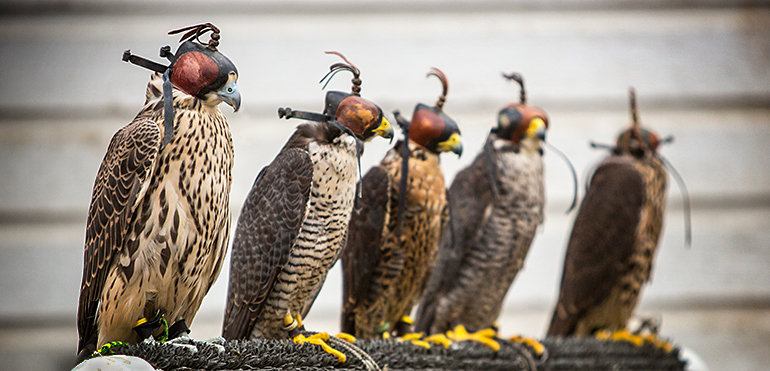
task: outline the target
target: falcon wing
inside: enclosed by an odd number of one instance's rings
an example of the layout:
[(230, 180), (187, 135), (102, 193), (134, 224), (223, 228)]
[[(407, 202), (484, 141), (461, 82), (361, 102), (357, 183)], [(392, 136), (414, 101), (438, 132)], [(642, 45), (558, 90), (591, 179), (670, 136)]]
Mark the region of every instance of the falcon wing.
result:
[(293, 245), (304, 220), (312, 182), (313, 164), (308, 153), (301, 148), (287, 148), (282, 151), (270, 165), (263, 169), (257, 178), (246, 200), (239, 218), (232, 250), (229, 289), (222, 336), (228, 340), (248, 338), (260, 313), (263, 303), (271, 291), (278, 275), (287, 262)]
[(357, 308), (364, 308), (369, 304), (373, 303), (382, 292), (383, 288), (381, 265), (389, 253), (382, 250), (384, 240), (383, 235), (385, 228), (390, 222), (392, 179), (385, 168), (375, 165), (362, 180), (363, 196), (359, 200), (350, 221), (347, 242), (342, 254), (344, 295), (343, 300), (342, 331), (353, 334), (356, 328), (355, 319), (355, 312)]
[(123, 249), (124, 241), (135, 215), (137, 206), (147, 188), (158, 152), (160, 141), (160, 130), (156, 123), (146, 119), (135, 119), (135, 121), (121, 129), (113, 136), (96, 177), (88, 217), (86, 232), (83, 273), (80, 293), (77, 322), (79, 334), (79, 352), (89, 345), (96, 346), (97, 339), (96, 316), (106, 278), (118, 252)]
[(630, 161), (610, 159), (597, 168), (575, 220), (565, 259), (564, 270), (558, 303), (548, 332), (548, 336), (567, 336), (573, 332), (576, 325), (589, 309), (605, 300), (626, 270), (626, 263), (633, 253), (636, 231), (640, 218), (640, 211), (644, 198), (644, 185), (642, 177)]
[(417, 313), (416, 331), (423, 331), (427, 333), (435, 321), (435, 312), (440, 299), (457, 283), (457, 273), (460, 269), (467, 250), (471, 247), (486, 218), (486, 210), (493, 200), (493, 193), (487, 163), (482, 159), (483, 152), (474, 161), (470, 166), (460, 171), (456, 176), (448, 192), (449, 216), (440, 244), (438, 256), (419, 307)]
[(155, 72), (150, 75), (150, 80), (147, 85), (146, 89), (145, 98), (145, 105), (151, 101), (162, 98), (163, 94), (163, 86), (162, 73)]

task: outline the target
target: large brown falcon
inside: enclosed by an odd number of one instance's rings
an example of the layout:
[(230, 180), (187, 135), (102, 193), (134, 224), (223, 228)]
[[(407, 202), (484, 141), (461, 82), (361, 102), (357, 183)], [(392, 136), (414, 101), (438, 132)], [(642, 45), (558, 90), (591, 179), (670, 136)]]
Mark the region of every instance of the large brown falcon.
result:
[[(230, 224), (229, 205), (233, 151), (228, 122), (217, 106), (224, 101), (237, 110), (241, 103), (236, 84), (238, 73), (233, 63), (216, 49), (219, 31), (211, 24), (192, 27), (173, 56), (167, 48), (165, 54), (173, 63), (168, 67), (126, 53), (123, 58), (157, 71), (148, 85), (144, 107), (131, 123), (121, 129), (113, 136), (96, 177), (87, 223), (83, 272), (77, 320), (79, 335), (78, 358), (82, 360), (107, 343), (115, 341), (135, 343), (151, 335), (163, 322), (186, 331), (186, 323), (191, 324), (204, 297), (218, 276), (225, 256)], [(213, 39), (206, 45), (186, 39), (194, 39), (211, 30)]]
[(542, 149), (549, 118), (542, 109), (527, 104), (523, 82), (519, 74), (503, 75), (521, 84), (521, 102), (507, 105), (498, 113), (498, 125), (492, 129), (482, 151), (469, 166), (457, 174), (448, 192), (451, 217), (442, 239), (436, 264), (417, 313), (416, 330), (431, 334), (439, 334), (460, 326), (474, 333), (493, 326), (501, 310), (505, 295), (522, 266), (538, 227), (543, 221), (544, 198)]
[(290, 331), (301, 324), (301, 319), (307, 314), (331, 267), (335, 263), (344, 244), (355, 197), (362, 142), (376, 135), (392, 138), (393, 130), (378, 106), (359, 96), (360, 82), (358, 69), (346, 60), (347, 64), (340, 63), (332, 66), (330, 75), (344, 69), (354, 73), (353, 94), (335, 91), (327, 92), (325, 112), (321, 114), (284, 109), (278, 110), (283, 117), (303, 118), (312, 121), (299, 126), (272, 163), (260, 172), (243, 206), (233, 243), (228, 296), (222, 335), (225, 339), (283, 339), (290, 337), (300, 343), (302, 338)]
[(401, 318), (408, 316), (422, 294), (438, 249), (438, 244), (448, 217), (445, 184), (439, 161), (439, 154), (448, 150), (461, 155), (462, 146), (459, 128), (442, 110), (448, 87), (444, 74), (436, 68), (429, 75), (438, 76), (445, 90), (434, 108), (421, 103), (417, 105), (410, 123), (402, 122), (408, 138), (404, 141), (399, 141), (386, 155), (379, 165), (372, 168), (363, 179), (363, 194), (350, 221), (350, 234), (342, 256), (344, 289), (342, 331), (364, 339), (371, 339), (393, 331), (400, 335), (410, 331), (411, 326), (403, 326), (412, 321)]
[(575, 221), (567, 250), (559, 297), (548, 332), (548, 336), (588, 336), (599, 330), (619, 331), (624, 329), (637, 303), (641, 289), (650, 278), (654, 256), (660, 236), (665, 205), (666, 177), (665, 165), (656, 150), (662, 142), (654, 132), (640, 127), (637, 116), (633, 89), (631, 95), (633, 121), (630, 128), (621, 133), (611, 155), (600, 162), (593, 175)]

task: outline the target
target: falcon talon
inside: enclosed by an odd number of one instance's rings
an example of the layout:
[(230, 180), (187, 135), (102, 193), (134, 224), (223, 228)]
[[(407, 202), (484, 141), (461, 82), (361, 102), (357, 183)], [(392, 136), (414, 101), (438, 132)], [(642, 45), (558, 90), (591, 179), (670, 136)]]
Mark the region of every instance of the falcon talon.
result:
[(657, 348), (662, 349), (664, 352), (669, 353), (673, 351), (675, 347), (673, 343), (665, 339), (662, 339), (655, 335), (650, 335), (650, 338), (645, 338), (645, 341), (649, 342)]
[(643, 338), (639, 336), (631, 334), (629, 331), (624, 329), (625, 330), (619, 330), (614, 332), (609, 336), (609, 340), (618, 341), (622, 341), (630, 343), (638, 347), (642, 346), (645, 342)]
[(494, 339), (495, 333), (493, 330), (489, 329), (482, 330), (474, 333), (469, 333), (463, 325), (457, 325), (454, 330), (447, 333), (447, 338), (451, 339), (453, 342), (468, 341), (473, 341), (481, 343), (495, 351), (499, 351), (501, 345)]
[(337, 357), (339, 363), (344, 363), (346, 360), (346, 356), (341, 352), (331, 347), (326, 343), (329, 339), (328, 333), (317, 333), (310, 336), (306, 337), (302, 334), (297, 335), (292, 339), (296, 344), (301, 345), (308, 343), (321, 346), (324, 351)]
[(336, 337), (346, 341), (350, 343), (355, 343), (357, 339), (352, 335), (345, 333), (340, 333), (334, 336)]
[(421, 333), (412, 333), (406, 334), (400, 337), (400, 339), (405, 340), (409, 340), (420, 339), (423, 337), (423, 333), (419, 332)]
[(405, 341), (410, 343), (416, 346), (421, 347), (426, 349), (430, 349), (431, 346), (430, 343), (423, 340), (417, 339), (404, 339), (401, 341)]
[(399, 337), (396, 339), (400, 342), (409, 342), (416, 346), (425, 348), (430, 350), (430, 343), (422, 339), (424, 333), (410, 333)]
[(545, 353), (546, 347), (541, 343), (535, 339), (530, 337), (526, 337), (518, 335), (516, 335), (508, 339), (509, 341), (514, 342), (520, 343), (525, 345), (533, 350), (537, 356), (541, 356)]
[(452, 341), (444, 334), (435, 334), (424, 338), (425, 341), (434, 343), (442, 345), (446, 348), (448, 349), (452, 343)]

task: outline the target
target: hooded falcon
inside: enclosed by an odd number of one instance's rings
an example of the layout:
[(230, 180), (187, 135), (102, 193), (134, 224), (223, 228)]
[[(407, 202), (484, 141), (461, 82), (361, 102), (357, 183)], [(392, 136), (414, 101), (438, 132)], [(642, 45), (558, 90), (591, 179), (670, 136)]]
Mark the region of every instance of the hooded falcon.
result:
[(372, 168), (363, 179), (363, 196), (357, 205), (350, 222), (350, 234), (342, 256), (344, 289), (342, 331), (364, 339), (379, 337), (384, 333), (394, 332), (399, 336), (412, 331), (408, 316), (422, 294), (438, 250), (438, 244), (448, 217), (445, 184), (439, 161), (439, 153), (451, 151), (459, 155), (463, 152), (460, 133), (456, 123), (441, 110), (449, 87), (445, 75), (435, 67), (427, 76), (437, 76), (443, 84), (443, 93), (434, 108), (421, 103), (416, 106), (411, 123), (403, 121), (397, 111), (395, 116), (406, 132), (406, 139), (397, 143), (386, 155), (379, 165)]
[(345, 59), (345, 63), (334, 64), (327, 77), (341, 70), (348, 70), (354, 74), (352, 94), (336, 91), (327, 92), (325, 109), (322, 114), (279, 108), (280, 117), (305, 119), (311, 122), (300, 125), (274, 160), (260, 172), (242, 208), (233, 244), (227, 305), (223, 325), (222, 336), (227, 339), (291, 338), (301, 344), (303, 337), (292, 331), (302, 327), (301, 319), (307, 314), (331, 267), (335, 263), (344, 244), (355, 197), (362, 143), (376, 135), (391, 139), (394, 131), (378, 106), (360, 96), (359, 70)]
[(543, 221), (544, 200), (542, 147), (548, 125), (548, 117), (542, 109), (527, 104), (523, 82), (519, 74), (505, 75), (521, 84), (520, 103), (506, 105), (498, 114), (498, 125), (492, 129), (482, 151), (469, 166), (457, 174), (448, 192), (451, 214), (450, 220), (441, 240), (438, 257), (417, 314), (416, 330), (431, 334), (439, 334), (460, 326), (472, 332), (484, 330), (493, 326), (501, 310), (505, 295), (522, 266), (537, 229)]
[(620, 134), (610, 156), (601, 161), (596, 168), (576, 217), (567, 249), (559, 297), (547, 335), (552, 336), (591, 336), (596, 330), (623, 331), (637, 303), (642, 286), (650, 279), (653, 260), (660, 235), (665, 205), (666, 180), (665, 161), (657, 152), (658, 146), (673, 139), (669, 138), (662, 140), (653, 132), (639, 125), (633, 88), (631, 94), (632, 125)]
[[(210, 23), (169, 32), (189, 31), (174, 55), (167, 46), (160, 51), (172, 62), (168, 67), (125, 52), (124, 59), (156, 71), (147, 87), (145, 106), (135, 118), (113, 136), (96, 177), (87, 222), (83, 271), (77, 320), (79, 336), (78, 357), (80, 361), (110, 342), (136, 343), (165, 327), (162, 336), (168, 336), (168, 325), (172, 325), (172, 334), (188, 332), (185, 322), (191, 324), (204, 297), (218, 276), (225, 256), (230, 224), (229, 203), (233, 149), (228, 123), (218, 106), (223, 100), (237, 111), (240, 105), (240, 96), (236, 84), (238, 73), (232, 62), (218, 51), (219, 30)], [(208, 44), (202, 44), (198, 37), (207, 32), (213, 32)]]

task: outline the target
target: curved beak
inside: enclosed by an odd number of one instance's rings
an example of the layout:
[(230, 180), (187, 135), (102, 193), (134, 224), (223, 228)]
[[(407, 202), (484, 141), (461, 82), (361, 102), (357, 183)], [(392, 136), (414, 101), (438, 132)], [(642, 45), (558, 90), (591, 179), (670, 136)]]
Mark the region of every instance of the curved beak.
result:
[(438, 147), (440, 151), (449, 151), (453, 152), (458, 155), (459, 158), (462, 154), (463, 148), (461, 137), (459, 133), (453, 133), (447, 140), (442, 142), (438, 143)]
[(240, 106), (241, 102), (241, 96), (235, 81), (234, 75), (232, 74), (226, 85), (216, 93), (224, 102), (233, 107), (235, 112), (237, 112)]
[(526, 131), (526, 135), (533, 138), (537, 138), (544, 142), (546, 134), (546, 126), (544, 121), (541, 117), (536, 117), (531, 120), (529, 126)]
[(389, 122), (385, 117), (383, 117), (380, 125), (375, 129), (374, 128), (374, 133), (383, 137), (384, 138), (393, 140), (394, 136), (394, 130), (392, 126)]

